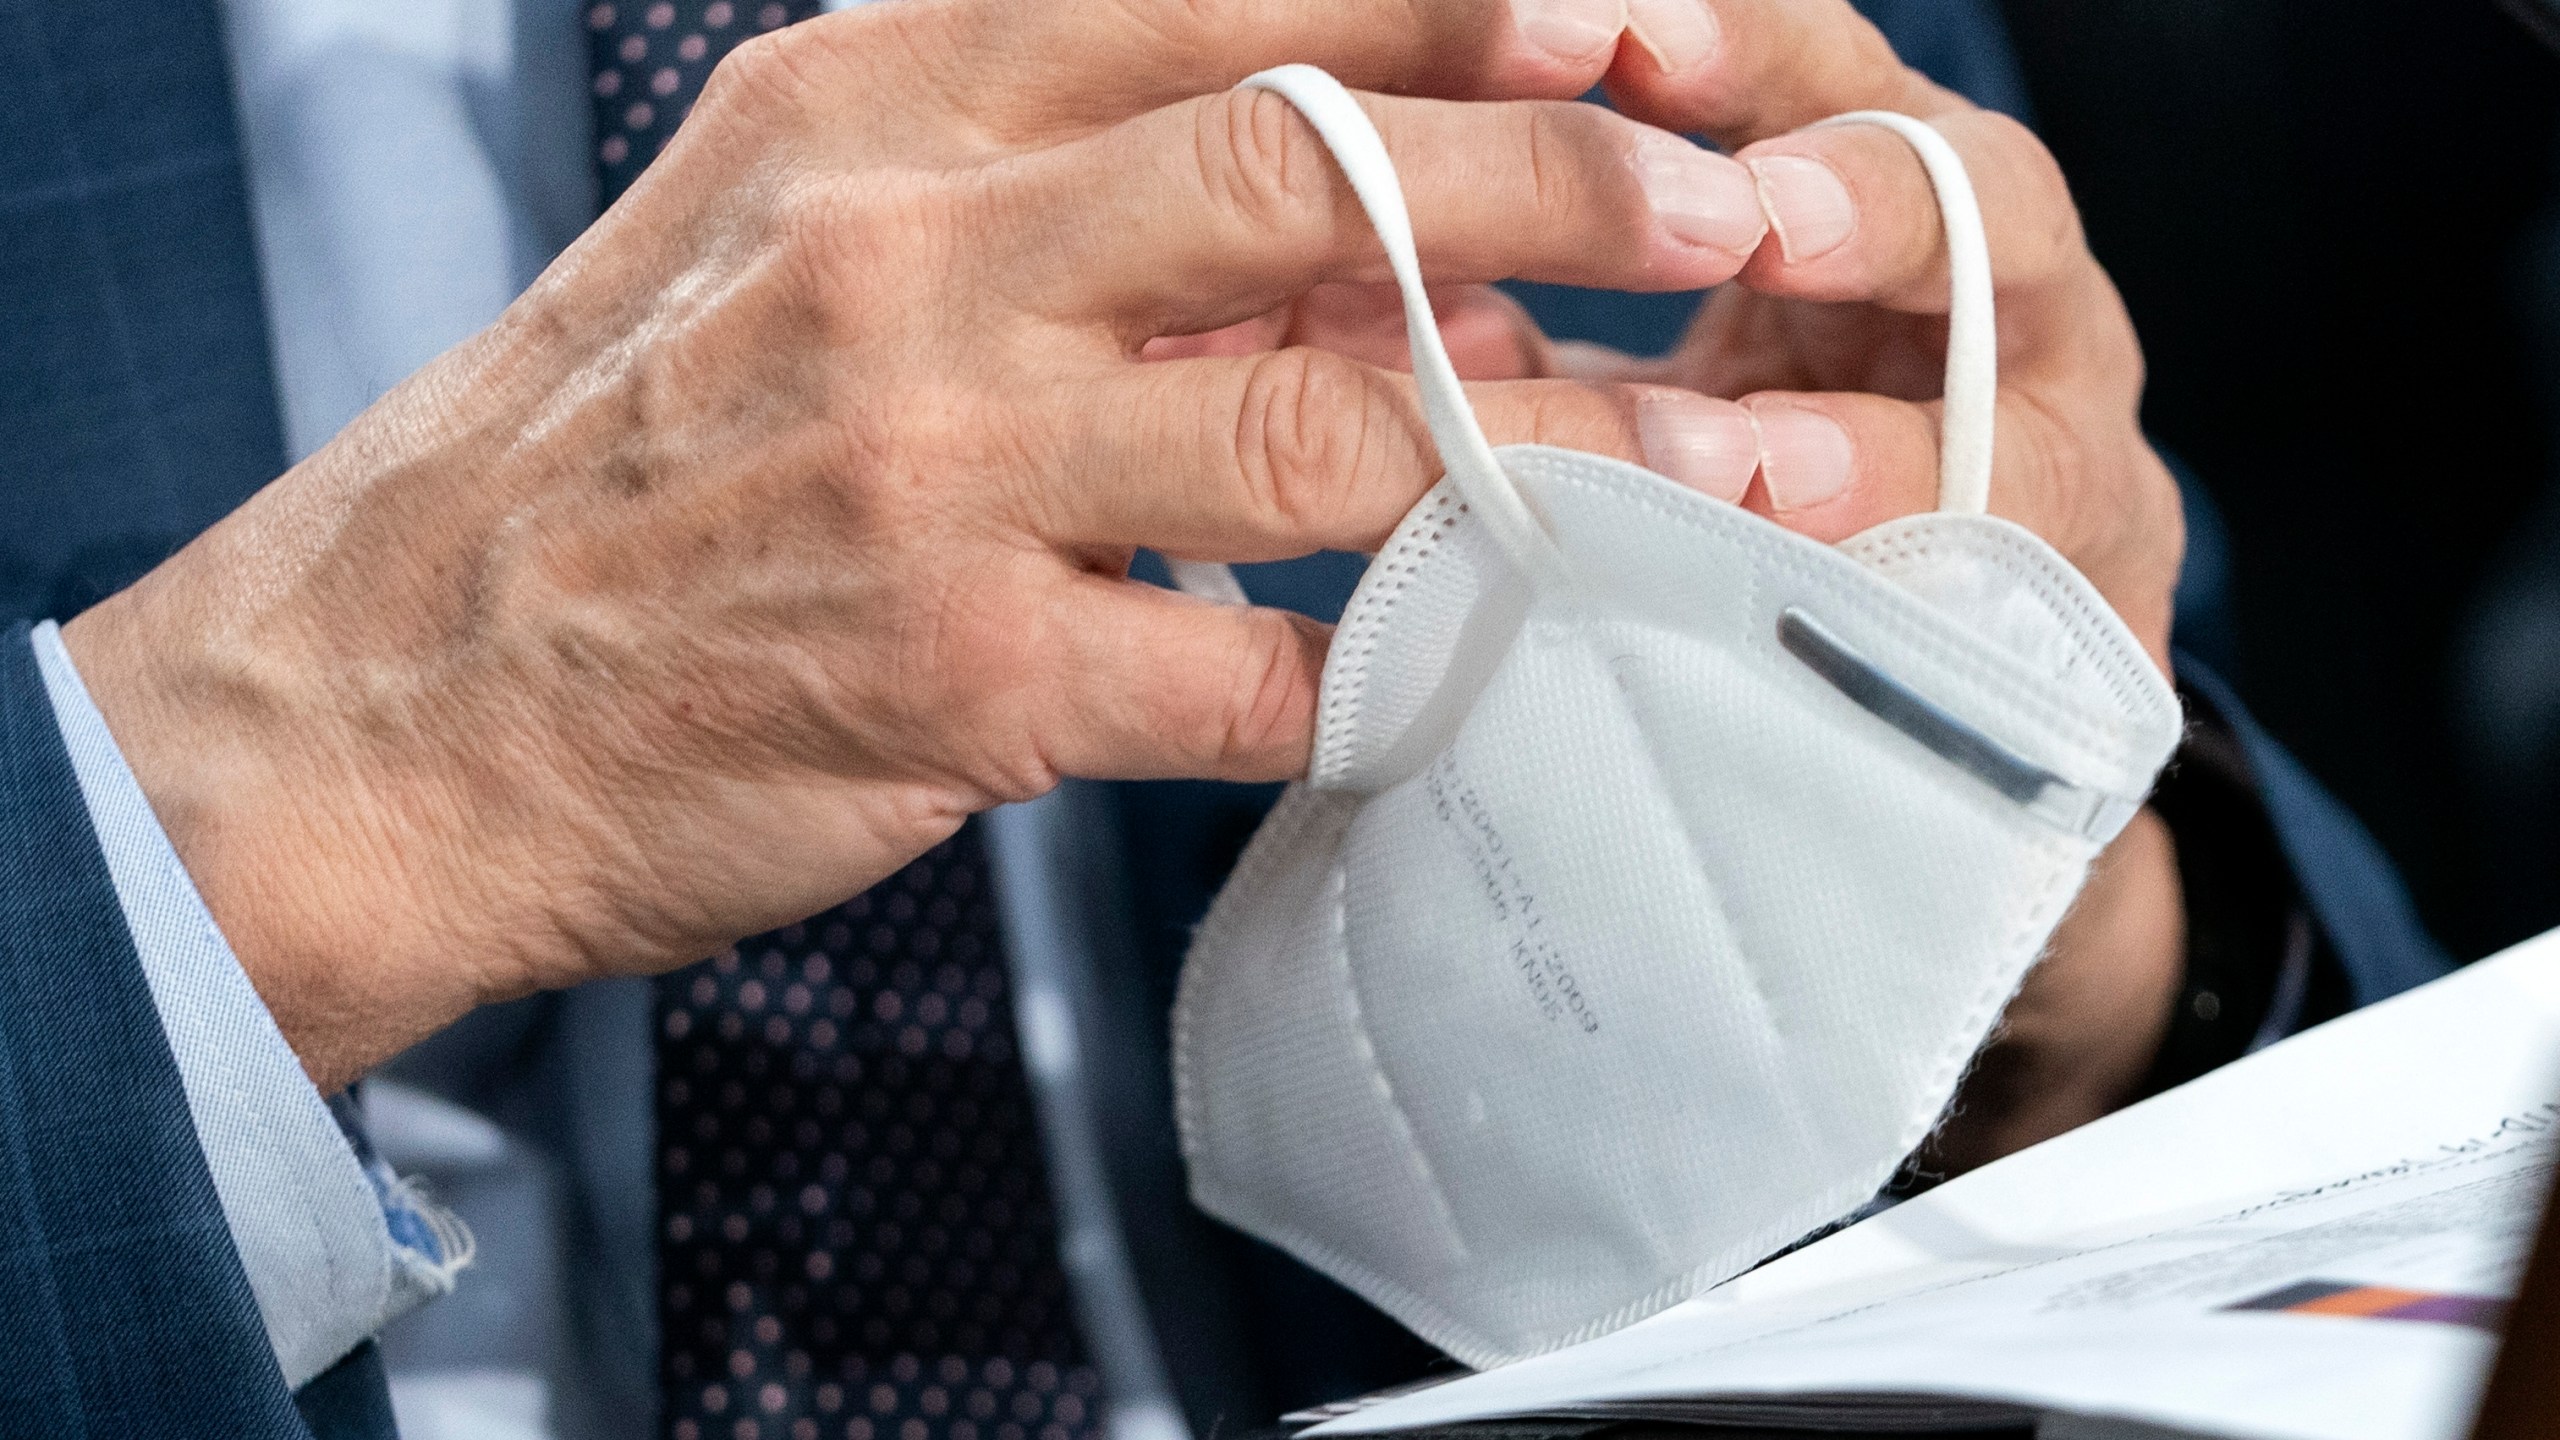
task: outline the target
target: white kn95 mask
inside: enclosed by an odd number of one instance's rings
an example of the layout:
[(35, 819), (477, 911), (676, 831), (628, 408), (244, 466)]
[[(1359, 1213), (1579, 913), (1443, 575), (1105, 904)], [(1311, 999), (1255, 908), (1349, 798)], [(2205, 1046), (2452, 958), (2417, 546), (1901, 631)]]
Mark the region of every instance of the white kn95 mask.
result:
[[(2091, 584), (2037, 536), (1988, 514), (1996, 348), (1983, 224), (1960, 160), (1937, 132), (1898, 114), (1840, 117), (1892, 129), (1915, 145), (1937, 187), (1955, 273), (1940, 506), (1829, 547), (1627, 462), (1543, 446), (1490, 447), (1473, 419), (1425, 301), (1408, 218), (1386, 151), (1356, 102), (1323, 71), (1292, 65), (1248, 79), (1294, 103), (1341, 162), (1385, 246), (1403, 296), (1420, 395), (1447, 475), (1409, 514), (1362, 579), (1332, 641), (1308, 780), (1291, 787), (1250, 844), (1191, 946), (1174, 1019), (1177, 1106), (1195, 1199), (1208, 1210), (1336, 1278), (1462, 1361), (1484, 1367), (1606, 1332), (1714, 1285), (1871, 1199), (1935, 1126), (1967, 1065), (2108, 844), (2143, 801), (2181, 731), (2173, 689)], [(1176, 578), (1196, 593), (1240, 595), (1220, 567), (1182, 564)]]

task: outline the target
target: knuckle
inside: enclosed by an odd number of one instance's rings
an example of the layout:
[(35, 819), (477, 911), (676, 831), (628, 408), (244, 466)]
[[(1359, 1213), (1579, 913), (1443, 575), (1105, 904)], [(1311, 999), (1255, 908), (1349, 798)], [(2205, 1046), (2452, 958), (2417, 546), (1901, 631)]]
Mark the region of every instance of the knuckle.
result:
[(1518, 409), (1521, 442), (1551, 444), (1632, 458), (1642, 454), (1634, 434), (1636, 418), (1653, 387), (1621, 383), (1594, 384), (1565, 381), (1509, 387), (1509, 396)]
[(2105, 507), (2097, 492), (2110, 488), (2098, 483), (2092, 468), (2092, 448), (2081, 424), (2045, 395), (2021, 391), (2011, 395), (2010, 415), (2017, 434), (2013, 450), (2022, 460), (2021, 488), (2045, 515), (2048, 538), (2066, 554), (2082, 554), (2094, 536), (2093, 516)]
[(1329, 227), (1333, 215), (1336, 181), (1328, 162), (1289, 103), (1277, 94), (1261, 90), (1229, 91), (1199, 102), (1195, 111), (1195, 145), (1197, 165), (1207, 197), (1223, 211), (1257, 228), (1292, 233), (1313, 223)]
[(906, 678), (905, 693), (934, 697), (925, 710), (958, 734), (936, 737), (970, 757), (960, 765), (975, 789), (1007, 804), (1032, 799), (1055, 787), (1064, 771), (1051, 754), (1054, 728), (1074, 712), (1064, 700), (1071, 678), (1062, 673), (1037, 594), (1018, 584), (974, 585), (947, 584), (932, 624), (934, 643), (924, 647), (917, 673)]
[(970, 188), (948, 184), (926, 172), (879, 169), (855, 178), (794, 172), (777, 174), (768, 188), (775, 271), (839, 339), (864, 338), (876, 345), (884, 333), (917, 334), (919, 296), (930, 296), (956, 327), (996, 299), (955, 280), (971, 273), (970, 242), (984, 243), (988, 205)]
[[(1635, 123), (1595, 105), (1572, 102), (1545, 102), (1518, 107), (1529, 214), (1550, 229), (1572, 229), (1583, 243), (1634, 244), (1652, 228), (1652, 212), (1636, 174), (1641, 146), (1663, 142)], [(1602, 176), (1614, 177), (1614, 182), (1594, 180)]]
[(1344, 356), (1306, 347), (1293, 347), (1256, 358), (1245, 382), (1234, 449), (1245, 506), (1272, 532), (1289, 537), (1327, 534), (1336, 526), (1352, 495), (1380, 465), (1379, 420), (1386, 411), (1383, 375)]
[(1056, 788), (1064, 778), (1064, 767), (1036, 744), (1027, 741), (1008, 748), (990, 759), (984, 767), (984, 774), (974, 788), (994, 804), (1019, 804), (1038, 799)]
[(1266, 765), (1299, 741), (1316, 706), (1316, 672), (1309, 655), (1320, 652), (1321, 640), (1310, 636), (1314, 622), (1275, 611), (1253, 629), (1251, 640), (1240, 650), (1234, 682), (1228, 687), (1225, 712), (1214, 736), (1214, 753), (1205, 757), (1223, 774)]
[(792, 33), (799, 27), (752, 36), (721, 58), (706, 81), (696, 108), (720, 115), (740, 111), (761, 114), (775, 108), (790, 109), (801, 103), (811, 79), (805, 39)]
[(1968, 122), (1980, 129), (1979, 148), (2011, 195), (2010, 224), (1990, 237), (1996, 254), (2001, 255), (2003, 272), (2030, 283), (2049, 279), (2088, 259), (2081, 217), (2061, 165), (2039, 138), (2020, 121), (1998, 112), (1980, 112)]
[(1962, 125), (1977, 132), (1979, 144), (1986, 152), (2006, 157), (2017, 157), (2043, 153), (2042, 143), (2028, 127), (2008, 114), (1996, 110), (1974, 109), (1943, 119), (1940, 123), (1947, 126)]
[(2130, 314), (2109, 276), (2092, 261), (2086, 272), (2090, 300), (2079, 309), (2083, 317), (2080, 328), (2090, 349), (2091, 382), (2113, 397), (2136, 426), (2147, 379), (2147, 359)]
[[(1543, 217), (1570, 213), (1578, 197), (1572, 180), (1579, 164), (1590, 152), (1600, 114), (1596, 107), (1544, 104), (1527, 108), (1521, 127), (1524, 177), (1532, 212)], [(1576, 112), (1591, 110), (1588, 118)]]

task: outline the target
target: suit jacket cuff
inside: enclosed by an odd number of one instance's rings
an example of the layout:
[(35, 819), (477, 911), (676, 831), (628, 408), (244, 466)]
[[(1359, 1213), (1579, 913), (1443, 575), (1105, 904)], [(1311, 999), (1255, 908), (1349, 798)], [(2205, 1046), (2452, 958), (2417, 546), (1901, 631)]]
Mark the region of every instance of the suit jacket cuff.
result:
[(453, 1286), (453, 1272), (468, 1259), (468, 1236), (365, 1156), (308, 1079), (193, 885), (61, 643), (58, 627), (47, 621), (30, 636), (47, 693), (173, 1058), (217, 1196), (286, 1381), (297, 1388), (335, 1363), (396, 1315)]

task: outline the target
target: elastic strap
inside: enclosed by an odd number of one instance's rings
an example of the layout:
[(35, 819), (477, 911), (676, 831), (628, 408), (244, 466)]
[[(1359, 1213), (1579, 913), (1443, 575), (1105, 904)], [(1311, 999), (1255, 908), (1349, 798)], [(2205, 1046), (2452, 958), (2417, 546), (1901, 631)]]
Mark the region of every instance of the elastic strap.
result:
[(1474, 415), (1446, 351), (1424, 288), (1410, 219), (1395, 168), (1380, 135), (1352, 95), (1329, 73), (1308, 64), (1287, 64), (1248, 77), (1237, 88), (1270, 90), (1288, 100), (1308, 120), (1342, 169), (1382, 243), (1402, 299), (1419, 398), (1439, 456), (1469, 508), (1486, 524), (1505, 553), (1534, 573), (1560, 563), (1546, 528), (1501, 468)]
[(1987, 511), (1992, 472), (1998, 383), (1995, 299), (1986, 231), (1976, 192), (1960, 155), (1939, 131), (1914, 117), (1887, 111), (1850, 112), (1820, 123), (1826, 126), (1866, 124), (1882, 127), (1903, 138), (1917, 153), (1930, 179), (1942, 217), (1951, 283), (1947, 364), (1943, 386), (1940, 513), (1981, 515)]
[[(1423, 285), (1410, 219), (1393, 163), (1374, 125), (1348, 91), (1327, 72), (1307, 64), (1289, 64), (1248, 76), (1237, 88), (1269, 90), (1289, 101), (1307, 120), (1341, 167), (1383, 246), (1402, 300), (1418, 396), (1438, 454), (1460, 495), (1507, 555), (1533, 576), (1544, 578), (1561, 572), (1561, 561), (1542, 521), (1501, 468), (1477, 422), (1443, 343)], [(1227, 567), (1207, 562), (1176, 561), (1168, 566), (1179, 589), (1201, 598), (1239, 604), (1244, 594)]]
[[(1501, 468), (1474, 415), (1440, 336), (1423, 284), (1410, 219), (1393, 163), (1375, 127), (1350, 93), (1326, 72), (1308, 64), (1289, 64), (1248, 76), (1237, 88), (1270, 90), (1286, 99), (1304, 116), (1339, 164), (1381, 241), (1402, 299), (1417, 390), (1439, 457), (1462, 498), (1513, 562), (1537, 580), (1561, 575), (1562, 559), (1534, 507)], [(1908, 116), (1871, 110), (1836, 117), (1824, 124), (1874, 123), (1899, 135), (1916, 149), (1931, 179), (1946, 226), (1952, 288), (1942, 444), (1940, 510), (1977, 515), (1987, 509), (1997, 385), (1997, 351), (1988, 245), (1978, 202), (1961, 158), (1939, 132)], [(1245, 603), (1244, 591), (1227, 566), (1179, 559), (1168, 564), (1176, 585), (1186, 593), (1223, 603)]]

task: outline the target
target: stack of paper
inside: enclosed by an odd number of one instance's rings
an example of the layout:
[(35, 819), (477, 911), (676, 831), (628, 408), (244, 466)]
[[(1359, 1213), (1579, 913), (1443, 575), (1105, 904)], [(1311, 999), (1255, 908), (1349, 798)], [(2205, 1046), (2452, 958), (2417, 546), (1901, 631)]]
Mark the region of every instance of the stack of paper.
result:
[(2560, 931), (2428, 987), (2306, 1033), (2174, 1091), (1949, 1183), (1643, 1323), (1566, 1351), (1347, 1408), (1314, 1433), (1345, 1434), (1509, 1416), (1613, 1416), (1907, 1432), (2041, 1421), (2054, 1440), (2183, 1433), (2290, 1440), (2452, 1440), (2465, 1432), (2551, 1179), (2560, 1132)]

